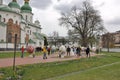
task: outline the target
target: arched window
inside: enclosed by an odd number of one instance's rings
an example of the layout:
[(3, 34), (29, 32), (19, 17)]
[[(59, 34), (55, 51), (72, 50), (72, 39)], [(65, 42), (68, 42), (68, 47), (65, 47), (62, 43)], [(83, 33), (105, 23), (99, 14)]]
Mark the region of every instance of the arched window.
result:
[(26, 22), (28, 20), (28, 16), (26, 14)]
[(8, 21), (8, 22), (13, 23), (13, 19), (10, 18)]
[(31, 34), (31, 29), (30, 31), (30, 36)]
[(7, 19), (3, 18), (3, 22), (6, 22), (6, 20)]
[(29, 30), (27, 30), (27, 33), (29, 33)]
[(30, 21), (32, 21), (32, 15), (30, 18)]
[(18, 24), (18, 21), (16, 21), (16, 24)]
[(8, 38), (7, 36), (8, 40), (8, 43), (12, 43), (12, 34), (10, 33), (8, 33)]
[(11, 25), (13, 24), (13, 19), (9, 18), (11, 19), (8, 19), (8, 24)]

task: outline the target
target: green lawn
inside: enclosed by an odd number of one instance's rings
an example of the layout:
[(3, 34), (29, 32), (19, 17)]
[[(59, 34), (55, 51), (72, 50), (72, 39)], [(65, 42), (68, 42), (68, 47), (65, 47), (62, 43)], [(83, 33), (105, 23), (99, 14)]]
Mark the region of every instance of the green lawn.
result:
[[(19, 74), (23, 76), (22, 79), (23, 80), (46, 80), (44, 79), (51, 80), (120, 80), (120, 53), (106, 53), (105, 55), (89, 58), (85, 58), (76, 60), (68, 61), (59, 62), (45, 63), (36, 64), (32, 65), (18, 66), (20, 71), (20, 73)], [(8, 68), (1, 68), (0, 71), (4, 73), (4, 75), (0, 76), (1, 78), (0, 80), (4, 80), (5, 76), (6, 77), (12, 76), (12, 67)]]
[(59, 76), (61, 77), (50, 79), (53, 80), (120, 80), (120, 62), (118, 63), (117, 63), (109, 65), (99, 67), (88, 69), (87, 70), (76, 73), (70, 74), (63, 76)]
[[(12, 58), (14, 55), (14, 51), (12, 52), (0, 52), (0, 58)], [(16, 52), (16, 57), (21, 57), (21, 52)], [(30, 54), (26, 52), (25, 51), (24, 56), (28, 56)], [(36, 55), (40, 55), (42, 53), (40, 52), (36, 52)]]

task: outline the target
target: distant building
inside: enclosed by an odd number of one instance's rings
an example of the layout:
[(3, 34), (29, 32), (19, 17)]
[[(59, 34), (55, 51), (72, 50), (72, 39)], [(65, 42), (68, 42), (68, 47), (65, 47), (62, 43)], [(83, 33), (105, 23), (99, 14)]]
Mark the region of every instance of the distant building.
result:
[(120, 47), (120, 31), (118, 31), (114, 33), (114, 47)]
[(51, 45), (60, 46), (62, 43), (63, 45), (69, 42), (69, 40), (65, 37), (57, 36), (59, 37), (50, 36), (46, 39), (48, 40), (48, 44)]
[(107, 33), (103, 35), (102, 36), (102, 47), (106, 48), (109, 47), (113, 48), (114, 47), (120, 47), (120, 31), (117, 31), (113, 33)]
[(12, 0), (8, 5), (4, 5), (3, 2), (3, 0), (0, 0), (0, 49), (8, 49), (6, 48), (10, 49), (14, 48), (14, 38), (16, 33), (17, 35), (17, 47), (20, 48), (21, 46), (25, 46), (25, 47), (29, 45), (32, 45), (36, 47), (39, 46), (43, 46), (44, 44), (44, 36), (41, 32), (41, 28), (42, 29), (39, 21), (37, 19), (33, 24), (33, 15), (31, 6), (29, 4), (29, 0), (24, 0), (24, 4), (21, 8), (20, 6), (17, 2), (17, 0)]

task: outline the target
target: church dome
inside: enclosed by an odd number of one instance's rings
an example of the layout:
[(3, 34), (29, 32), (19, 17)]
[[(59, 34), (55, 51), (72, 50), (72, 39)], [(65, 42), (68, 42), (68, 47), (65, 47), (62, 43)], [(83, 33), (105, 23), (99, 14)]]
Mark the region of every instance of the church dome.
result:
[(20, 5), (15, 1), (13, 1), (9, 3), (8, 6), (12, 8), (16, 8), (20, 9)]
[(24, 12), (31, 12), (32, 10), (32, 9), (29, 4), (28, 2), (25, 2), (23, 6), (21, 7), (21, 11)]
[(6, 5), (2, 5), (1, 7), (0, 5), (0, 11), (4, 11), (11, 12), (15, 12), (13, 10)]

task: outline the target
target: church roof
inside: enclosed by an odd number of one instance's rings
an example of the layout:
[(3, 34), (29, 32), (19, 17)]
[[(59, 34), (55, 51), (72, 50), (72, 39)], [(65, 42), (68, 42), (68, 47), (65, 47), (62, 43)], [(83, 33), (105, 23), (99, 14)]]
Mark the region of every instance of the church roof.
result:
[(44, 36), (42, 34), (35, 32), (32, 33), (34, 34), (36, 39), (43, 40), (44, 40)]
[(12, 9), (7, 6), (3, 5), (5, 6), (1, 6), (0, 9), (0, 10), (4, 11), (13, 12)]
[(15, 1), (13, 1), (9, 3), (8, 6), (12, 8), (16, 8), (20, 9), (20, 5)]
[(34, 43), (35, 45), (35, 42), (31, 39), (29, 39), (28, 43)]
[(33, 23), (27, 22), (27, 24), (33, 27), (35, 27), (39, 29), (42, 29), (40, 25), (37, 25)]
[(0, 11), (4, 11), (9, 12), (20, 14), (20, 13), (17, 12), (12, 10), (9, 6), (5, 5), (1, 5), (0, 7)]

